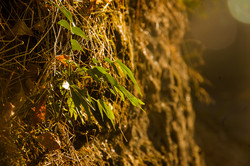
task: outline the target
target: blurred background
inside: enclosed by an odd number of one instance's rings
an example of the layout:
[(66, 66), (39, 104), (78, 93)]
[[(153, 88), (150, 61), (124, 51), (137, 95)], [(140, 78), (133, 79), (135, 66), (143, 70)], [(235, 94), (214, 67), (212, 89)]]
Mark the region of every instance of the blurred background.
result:
[(207, 85), (204, 87), (214, 100), (212, 104), (207, 105), (198, 101), (194, 101), (196, 113), (196, 130), (195, 137), (204, 154), (207, 166), (250, 166), (250, 0), (201, 0), (201, 3), (191, 12), (190, 19), (190, 28), (186, 38), (187, 41), (196, 41), (201, 43), (200, 47), (205, 48), (202, 55), (205, 64), (195, 67), (207, 80)]

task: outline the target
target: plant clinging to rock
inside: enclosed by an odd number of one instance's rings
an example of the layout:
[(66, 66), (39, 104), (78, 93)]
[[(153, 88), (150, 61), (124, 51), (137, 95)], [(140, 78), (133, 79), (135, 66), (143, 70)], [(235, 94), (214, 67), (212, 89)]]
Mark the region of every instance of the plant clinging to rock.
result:
[[(57, 23), (70, 32), (70, 38), (71, 50), (69, 55), (57, 55), (56, 59), (65, 67), (60, 70), (56, 70), (54, 81), (54, 85), (60, 90), (61, 102), (55, 101), (51, 101), (52, 107), (57, 119), (60, 120), (63, 114), (69, 121), (73, 116), (76, 121), (79, 118), (85, 124), (86, 119), (90, 120), (92, 119), (92, 115), (99, 111), (102, 121), (107, 117), (115, 129), (115, 116), (112, 109), (112, 105), (113, 101), (111, 95), (115, 100), (118, 96), (123, 102), (127, 99), (133, 105), (141, 109), (141, 107), (144, 103), (127, 90), (119, 81), (121, 79), (128, 79), (134, 84), (139, 94), (142, 94), (131, 70), (119, 60), (112, 60), (106, 56), (103, 61), (97, 60), (98, 58), (93, 57), (90, 65), (86, 65), (80, 60), (76, 63), (74, 51), (78, 51), (84, 53), (84, 50), (77, 40), (73, 38), (73, 34), (80, 39), (89, 40), (89, 39), (82, 29), (76, 26), (74, 22), (71, 14), (64, 6), (57, 6), (68, 20), (62, 19)], [(93, 86), (99, 87), (101, 90), (97, 93), (92, 93), (93, 89), (88, 89), (90, 87), (84, 86), (83, 82), (87, 82)], [(108, 96), (104, 94), (110, 94)]]

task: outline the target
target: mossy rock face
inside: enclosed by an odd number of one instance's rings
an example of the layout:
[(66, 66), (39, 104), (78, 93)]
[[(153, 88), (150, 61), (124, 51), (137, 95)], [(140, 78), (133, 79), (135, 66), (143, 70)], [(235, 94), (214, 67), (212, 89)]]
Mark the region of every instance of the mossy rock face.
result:
[[(189, 85), (190, 81), (188, 67), (183, 60), (180, 51), (180, 43), (186, 30), (187, 20), (186, 12), (173, 1), (168, 1), (164, 2), (159, 0), (151, 1), (140, 1), (140, 5), (131, 3), (136, 11), (138, 11), (137, 20), (133, 20), (134, 29), (135, 51), (135, 56), (134, 61), (136, 68), (136, 72), (144, 91), (145, 97), (145, 109), (146, 113), (137, 114), (132, 126), (130, 140), (129, 144), (131, 149), (134, 149), (139, 163), (158, 165), (203, 165), (203, 160), (200, 154), (200, 150), (193, 139), (194, 125), (194, 114), (192, 106), (191, 89)], [(138, 25), (141, 29), (137, 27)]]
[[(71, 33), (58, 25), (57, 21), (67, 18), (52, 4), (45, 1), (23, 2), (15, 11), (24, 17), (22, 23), (26, 25), (23, 29), (22, 34), (14, 28), (18, 19), (13, 19), (9, 23), (6, 15), (1, 13), (10, 26), (0, 33), (5, 35), (3, 39), (8, 39), (10, 47), (4, 43), (0, 43), (4, 47), (12, 49), (0, 53), (3, 69), (0, 73), (4, 80), (0, 82), (7, 90), (1, 89), (1, 95), (4, 109), (9, 101), (13, 106), (14, 99), (4, 96), (8, 93), (21, 93), (12, 91), (9, 85), (17, 85), (23, 87), (23, 97), (26, 101), (20, 103), (20, 111), (15, 109), (17, 116), (11, 116), (2, 129), (9, 125), (6, 136), (17, 150), (21, 160), (17, 163), (44, 165), (45, 164), (62, 165), (203, 165), (203, 161), (200, 155), (200, 150), (193, 139), (194, 121), (188, 67), (183, 60), (180, 53), (180, 43), (184, 35), (187, 22), (186, 10), (178, 6), (174, 0), (167, 1), (155, 0), (151, 1), (143, 0), (131, 1), (99, 1), (94, 2), (84, 1), (80, 3), (75, 1), (63, 2), (64, 6), (72, 13), (76, 25), (82, 28), (89, 40), (76, 38), (85, 52), (71, 51), (69, 42)], [(68, 65), (63, 61), (56, 62), (55, 56), (58, 54), (62, 57), (75, 55), (72, 60), (84, 66), (93, 66), (92, 58), (96, 58), (99, 62), (103, 62), (106, 57), (120, 60), (132, 70), (143, 93), (144, 108), (145, 112), (114, 96), (106, 90), (104, 85), (95, 83), (90, 79), (83, 79), (78, 74), (73, 81), (78, 87), (87, 89), (88, 93), (96, 98), (103, 97), (112, 102), (115, 118), (115, 130), (107, 117), (102, 118), (100, 112), (94, 112), (91, 120), (84, 116), (84, 124), (80, 120), (68, 119), (65, 112), (60, 116), (54, 116), (55, 103), (63, 103), (64, 96), (60, 88), (55, 86), (51, 88), (52, 84), (63, 83), (60, 79), (70, 79), (54, 72), (63, 73)], [(117, 79), (122, 85), (139, 97), (139, 93), (133, 85), (123, 77)], [(12, 10), (16, 3), (0, 1), (4, 8), (1, 12), (8, 9)], [(49, 135), (49, 142), (59, 148), (51, 150), (43, 144), (45, 137)], [(47, 108), (45, 121), (41, 117), (42, 109)], [(35, 74), (31, 76), (29, 66), (35, 66)], [(101, 65), (111, 70), (111, 75), (115, 76), (114, 71), (109, 68), (107, 62)], [(34, 117), (44, 121), (38, 122), (29, 121)], [(55, 95), (50, 95), (55, 91), (59, 93)], [(4, 160), (13, 156), (5, 156)], [(35, 8), (38, 12), (31, 13)], [(68, 71), (74, 70), (74, 65)], [(24, 43), (20, 47), (17, 43)], [(10, 78), (11, 70), (14, 72)], [(18, 59), (12, 57), (18, 55)], [(41, 111), (38, 113), (33, 110)], [(10, 32), (14, 30), (14, 34)], [(4, 144), (0, 146), (8, 146)]]

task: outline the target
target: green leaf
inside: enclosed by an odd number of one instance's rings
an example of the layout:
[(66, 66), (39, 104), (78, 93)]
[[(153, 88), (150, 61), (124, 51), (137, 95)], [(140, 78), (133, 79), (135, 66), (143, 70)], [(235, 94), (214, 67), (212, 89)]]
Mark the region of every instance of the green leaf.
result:
[(89, 120), (91, 119), (90, 109), (89, 105), (86, 101), (86, 100), (82, 98), (81, 103), (84, 108), (85, 111), (87, 115)]
[(87, 94), (84, 90), (81, 90), (77, 87), (76, 89), (78, 93), (78, 96), (80, 100), (81, 105), (83, 106), (86, 113), (89, 119), (90, 119), (90, 109), (91, 107), (94, 111), (94, 107), (89, 103), (87, 96), (86, 98)]
[(102, 110), (104, 112), (108, 118), (108, 120), (109, 118), (111, 122), (114, 128), (115, 128), (114, 123), (115, 117), (112, 110), (107, 105), (103, 100), (99, 99), (97, 101), (98, 107), (101, 113), (102, 118), (103, 116)]
[[(108, 69), (102, 68), (104, 67), (96, 66), (93, 68), (93, 72), (97, 71), (94, 69), (96, 69), (101, 73), (104, 75), (105, 75), (105, 79), (109, 82), (110, 82), (111, 85), (114, 86), (118, 84), (116, 79), (113, 77), (108, 73), (107, 74)], [(100, 77), (101, 77), (100, 73), (99, 76)]]
[(85, 99), (87, 99), (89, 103), (93, 105), (92, 102), (93, 104), (93, 99), (92, 101), (91, 97), (87, 91), (87, 98)]
[(104, 109), (100, 102), (100, 99), (98, 99), (97, 102), (98, 107), (101, 115), (103, 121), (103, 111)]
[(105, 58), (105, 62), (106, 61), (111, 64), (112, 64), (112, 62), (109, 58)]
[(122, 70), (124, 74), (124, 75), (128, 75), (128, 76), (134, 84), (135, 85), (137, 89), (141, 96), (142, 94), (138, 85), (133, 75), (133, 74), (129, 68), (120, 61), (118, 60), (115, 61), (118, 63)]
[(80, 100), (78, 96), (72, 87), (70, 87), (72, 97), (75, 107), (75, 111), (78, 113), (76, 114), (80, 114), (81, 109), (80, 106)]
[(81, 106), (80, 108), (81, 104), (84, 108), (89, 118), (90, 118), (90, 114), (89, 110), (88, 105), (87, 106), (85, 102), (84, 102), (82, 94), (79, 93), (78, 90), (73, 88), (75, 86), (72, 86), (70, 87), (71, 91), (72, 97), (75, 107), (76, 117), (75, 115), (75, 119), (76, 121), (77, 117), (81, 117), (80, 118), (83, 124), (84, 122)]
[(105, 62), (106, 60), (113, 68), (118, 76), (120, 76), (117, 68), (113, 62), (108, 58), (105, 58)]
[(85, 111), (87, 115), (89, 120), (91, 119), (90, 109), (89, 105), (85, 100), (81, 100), (81, 103), (84, 108)]
[(89, 94), (88, 96), (88, 93), (84, 90), (79, 89), (76, 85), (72, 84), (72, 82), (70, 82), (71, 86), (72, 89), (75, 90), (76, 95), (78, 96), (79, 102), (84, 108), (89, 118), (90, 118), (90, 111), (89, 113), (90, 108), (94, 110), (95, 110), (93, 106), (91, 104), (91, 98), (88, 98)]
[(96, 64), (98, 64), (99, 63), (96, 58), (92, 58), (92, 61)]
[(100, 81), (99, 76), (98, 76), (94, 73), (93, 72), (91, 69), (89, 69), (86, 71), (98, 84)]
[(110, 82), (111, 85), (114, 86), (118, 84), (117, 80), (109, 74), (107, 74), (109, 73), (105, 74), (105, 78), (109, 81), (107, 82)]
[(70, 117), (74, 116), (75, 120), (76, 120), (78, 115), (76, 110), (75, 109), (75, 105), (72, 98), (70, 96), (67, 101), (67, 104), (69, 108)]
[(103, 105), (105, 109), (104, 110), (106, 111), (104, 111), (106, 115), (110, 120), (114, 128), (115, 128), (114, 122), (115, 118), (114, 114), (110, 107), (103, 101), (101, 99), (101, 104)]
[(65, 20), (63, 19), (59, 21), (58, 24), (71, 31), (70, 26), (70, 24)]
[(72, 33), (73, 33), (79, 36), (84, 38), (85, 39), (89, 39), (85, 36), (87, 35), (78, 27), (72, 27)]
[(120, 95), (123, 101), (125, 101), (124, 95), (115, 85), (114, 87), (115, 91)]
[(115, 117), (113, 112), (110, 107), (105, 103), (107, 102), (101, 101), (104, 106), (106, 113), (107, 117), (112, 121), (115, 120)]
[(72, 50), (76, 50), (83, 51), (83, 50), (77, 40), (73, 39), (71, 39)]
[(140, 105), (144, 105), (144, 104), (141, 100), (137, 98), (124, 88), (123, 86), (119, 85), (117, 86), (116, 86), (129, 100), (131, 103), (133, 105), (141, 109), (142, 109)]
[(70, 85), (72, 88), (77, 89), (78, 87), (70, 81), (68, 81)]
[(109, 87), (110, 92), (114, 95), (116, 96), (116, 94), (114, 90), (110, 88)]
[(103, 75), (107, 74), (108, 69), (102, 68), (104, 67), (96, 66), (94, 68), (93, 66), (93, 70), (95, 68), (103, 74), (105, 74)]
[(98, 81), (97, 82), (101, 81), (101, 79), (100, 79), (104, 74), (105, 73), (106, 75), (106, 71), (102, 70), (100, 69), (102, 68), (97, 68), (97, 66), (96, 66), (92, 68), (91, 71), (95, 76), (96, 77)]
[(63, 6), (61, 7), (58, 6), (59, 10), (66, 16), (71, 23), (73, 22), (72, 16), (70, 12)]
[(78, 67), (77, 70), (79, 74), (81, 74), (82, 75), (86, 73), (88, 69), (84, 67), (80, 67), (77, 63)]

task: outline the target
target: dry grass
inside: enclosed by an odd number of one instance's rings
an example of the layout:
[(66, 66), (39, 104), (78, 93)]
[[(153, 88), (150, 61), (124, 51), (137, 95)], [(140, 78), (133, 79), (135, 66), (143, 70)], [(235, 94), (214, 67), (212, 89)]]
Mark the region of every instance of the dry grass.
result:
[[(57, 24), (57, 22), (65, 17), (54, 4), (61, 5), (58, 1), (49, 2), (45, 0), (17, 1), (7, 1), (1, 0), (0, 19), (1, 34), (0, 39), (0, 111), (4, 121), (1, 128), (1, 146), (6, 147), (2, 149), (0, 162), (6, 162), (6, 164), (49, 165), (79, 165), (94, 164), (93, 155), (101, 161), (103, 157), (99, 154), (102, 147), (91, 147), (90, 140), (95, 141), (97, 134), (89, 135), (89, 131), (88, 127), (76, 122), (69, 123), (65, 117), (59, 119), (53, 103), (59, 101), (64, 104), (65, 97), (59, 94), (60, 90), (56, 89), (56, 84), (61, 82), (67, 77), (61, 72), (68, 67), (56, 59), (57, 56), (64, 55), (68, 55), (72, 61), (81, 66), (88, 66), (93, 65), (90, 59), (95, 58), (101, 62), (107, 57), (113, 60), (119, 58), (130, 67), (132, 67), (131, 61), (133, 58), (130, 53), (130, 40), (125, 20), (127, 16), (126, 7), (123, 0), (114, 2), (111, 0), (96, 4), (94, 2), (86, 1), (75, 3), (75, 1), (63, 1), (62, 5), (66, 7), (72, 15), (75, 25), (83, 30), (86, 34), (89, 40), (72, 35), (80, 44), (85, 52), (75, 51), (71, 51), (70, 39), (71, 35), (69, 31)], [(101, 86), (97, 86), (94, 82), (87, 78), (81, 78), (76, 75), (75, 81), (79, 86), (87, 88), (90, 94), (100, 95), (104, 95), (105, 88)], [(78, 127), (86, 129), (81, 135), (85, 134), (88, 139), (85, 150), (81, 151), (81, 156), (80, 158), (72, 143), (75, 139), (75, 133)], [(128, 105), (125, 102), (122, 109), (120, 99), (115, 98), (113, 103), (117, 126), (121, 128), (120, 123), (126, 124), (126, 114), (125, 109)], [(60, 149), (50, 151), (37, 140), (46, 132), (51, 132), (56, 143), (60, 144)], [(100, 133), (110, 131), (107, 127), (98, 124), (96, 129)], [(91, 126), (97, 123), (94, 117), (85, 124)], [(44, 106), (46, 109), (46, 120), (40, 111)], [(11, 151), (12, 148), (16, 155), (12, 155), (4, 151)], [(120, 84), (125, 85), (126, 81), (123, 79), (119, 79)], [(108, 67), (108, 63), (102, 63), (102, 67)], [(8, 142), (4, 143), (6, 138)]]

